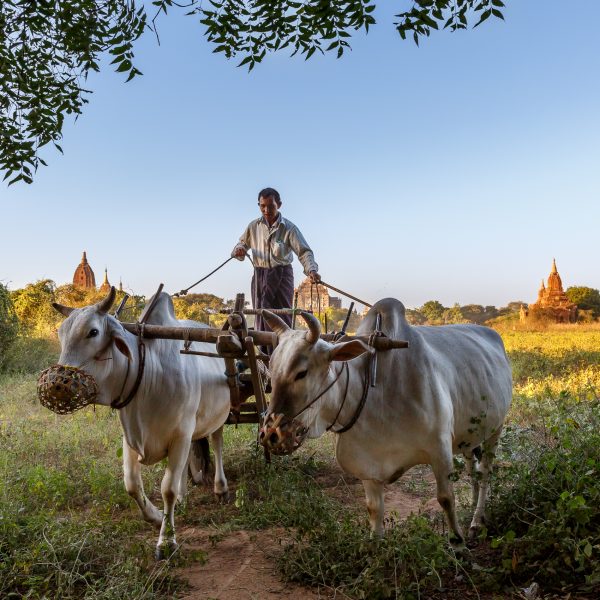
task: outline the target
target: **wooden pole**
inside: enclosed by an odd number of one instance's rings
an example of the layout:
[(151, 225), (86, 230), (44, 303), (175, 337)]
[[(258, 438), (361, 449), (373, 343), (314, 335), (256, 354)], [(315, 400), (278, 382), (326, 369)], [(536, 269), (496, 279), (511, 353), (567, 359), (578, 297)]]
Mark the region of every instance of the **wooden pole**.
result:
[[(223, 330), (211, 328), (196, 328), (148, 325), (141, 326), (137, 323), (120, 323), (126, 330), (138, 336), (143, 328), (143, 338), (150, 339), (173, 339), (177, 340), (216, 343), (219, 336), (223, 334)], [(368, 334), (356, 336), (345, 336), (344, 341), (359, 339), (366, 343), (371, 342), (372, 347), (377, 350), (384, 351), (409, 347), (408, 341), (391, 339), (385, 336), (372, 336)], [(271, 332), (249, 330), (247, 335), (252, 338), (255, 345), (260, 346), (274, 345), (277, 336)], [(334, 334), (322, 334), (320, 338), (329, 341), (334, 341)]]

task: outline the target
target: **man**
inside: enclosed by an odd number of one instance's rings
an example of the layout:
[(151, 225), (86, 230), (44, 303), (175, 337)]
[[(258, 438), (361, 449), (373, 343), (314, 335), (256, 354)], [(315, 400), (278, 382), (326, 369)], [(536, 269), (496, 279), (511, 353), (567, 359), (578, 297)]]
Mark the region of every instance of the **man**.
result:
[[(248, 250), (252, 249), (252, 257), (255, 266), (251, 289), (254, 308), (292, 308), (294, 290), (293, 271), (291, 264), (294, 252), (303, 266), (304, 272), (313, 282), (318, 283), (321, 279), (312, 251), (297, 226), (284, 218), (279, 211), (282, 204), (279, 193), (274, 188), (265, 188), (258, 193), (258, 205), (263, 217), (253, 221), (249, 224), (232, 252), (232, 256), (243, 260)], [(270, 330), (257, 315), (256, 330)], [(292, 321), (290, 314), (281, 316), (290, 326)]]

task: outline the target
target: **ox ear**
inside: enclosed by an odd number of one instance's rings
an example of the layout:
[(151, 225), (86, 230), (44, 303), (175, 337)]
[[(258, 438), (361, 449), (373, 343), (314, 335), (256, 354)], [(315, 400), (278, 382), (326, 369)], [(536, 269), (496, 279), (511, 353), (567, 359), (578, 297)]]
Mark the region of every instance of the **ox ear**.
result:
[(119, 324), (118, 326), (116, 321), (109, 317), (108, 320), (108, 333), (112, 339), (117, 349), (131, 362), (133, 358), (130, 349), (125, 339), (122, 335), (123, 331)]
[(262, 309), (262, 316), (264, 320), (267, 324), (277, 336), (281, 335), (290, 329), (290, 328), (280, 317), (269, 311), (265, 309)]
[(58, 303), (54, 302), (52, 304), (53, 308), (63, 315), (63, 316), (68, 317), (75, 309), (75, 308), (62, 305)]
[(115, 300), (116, 294), (116, 290), (114, 286), (112, 286), (107, 296), (96, 305), (97, 309), (100, 314), (106, 314), (111, 308)]
[(129, 348), (127, 344), (124, 339), (120, 336), (114, 336), (113, 338), (116, 348), (130, 361), (132, 361), (132, 356)]
[(351, 340), (334, 345), (330, 351), (329, 358), (330, 361), (347, 361), (357, 357), (367, 352), (372, 353), (374, 350), (369, 346), (360, 340), (358, 339)]

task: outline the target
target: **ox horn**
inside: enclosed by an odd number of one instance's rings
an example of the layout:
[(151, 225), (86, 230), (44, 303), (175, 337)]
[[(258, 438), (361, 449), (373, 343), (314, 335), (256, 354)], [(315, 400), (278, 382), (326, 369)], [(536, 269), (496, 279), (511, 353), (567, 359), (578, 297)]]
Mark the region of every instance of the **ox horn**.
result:
[(113, 304), (115, 300), (116, 294), (116, 290), (114, 286), (112, 286), (107, 296), (96, 305), (99, 313), (104, 314), (108, 313)]
[(271, 329), (278, 336), (289, 330), (290, 328), (280, 317), (269, 311), (265, 309), (262, 309), (261, 313), (264, 320)]
[(76, 308), (66, 306), (55, 302), (52, 303), (53, 308), (63, 315), (63, 316), (68, 317), (75, 309)]
[(302, 311), (300, 314), (308, 326), (308, 330), (305, 337), (306, 341), (311, 344), (315, 344), (320, 338), (321, 330), (321, 326), (319, 321), (313, 314)]

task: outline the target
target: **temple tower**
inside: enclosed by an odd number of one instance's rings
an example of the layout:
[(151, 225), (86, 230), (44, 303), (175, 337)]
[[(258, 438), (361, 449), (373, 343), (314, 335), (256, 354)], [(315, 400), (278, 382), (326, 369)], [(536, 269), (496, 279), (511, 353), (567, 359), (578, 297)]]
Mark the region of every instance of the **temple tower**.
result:
[(311, 310), (314, 312), (323, 311), (330, 307), (341, 308), (341, 298), (334, 297), (330, 296), (326, 286), (314, 284), (309, 277), (306, 277), (295, 290), (298, 295), (298, 308), (304, 310)]
[(101, 286), (100, 287), (100, 291), (106, 293), (110, 292), (111, 287), (110, 282), (109, 284), (107, 273), (107, 269), (105, 268), (104, 280)]
[(543, 278), (538, 293), (538, 297), (535, 303), (531, 304), (525, 314), (525, 317), (535, 317), (535, 316), (548, 318), (557, 322), (575, 322), (577, 319), (577, 305), (569, 300), (564, 291), (562, 281), (557, 269), (555, 259), (553, 259), (552, 268), (545, 286)]
[(84, 251), (80, 264), (76, 268), (73, 278), (73, 286), (83, 289), (96, 289), (95, 275), (87, 260), (86, 252)]

